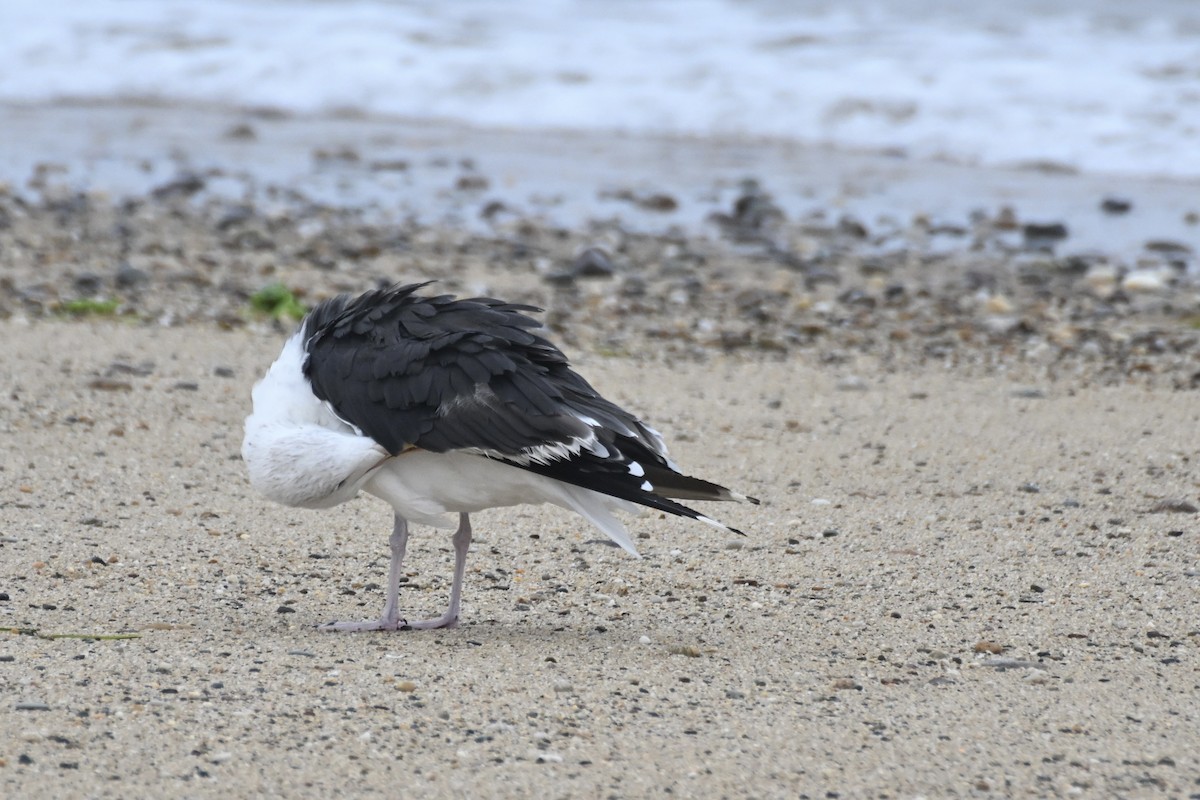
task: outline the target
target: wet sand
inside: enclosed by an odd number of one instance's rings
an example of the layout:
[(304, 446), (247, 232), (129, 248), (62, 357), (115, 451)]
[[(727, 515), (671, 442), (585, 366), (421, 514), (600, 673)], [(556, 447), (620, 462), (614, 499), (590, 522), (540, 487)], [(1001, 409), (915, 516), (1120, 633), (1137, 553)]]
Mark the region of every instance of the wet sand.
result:
[[(956, 226), (798, 217), (783, 196), (741, 185), (709, 204), (726, 217), (701, 234), (598, 219), (566, 225), (514, 208), (479, 217), (487, 196), (464, 186), (463, 224), (428, 224), (370, 203), (333, 205), (258, 175), (246, 196), (223, 191), (232, 164), (190, 183), (173, 164), (131, 195), (77, 191), (81, 160), (0, 195), (3, 468), (0, 483), (0, 672), (9, 690), (0, 710), (0, 794), (13, 797), (380, 796), (697, 797), (1188, 796), (1200, 771), (1200, 719), (1194, 701), (1200, 639), (1200, 477), (1194, 462), (1199, 343), (1193, 254), (1182, 241), (1130, 260), (1115, 251), (1084, 256), (1044, 244), (993, 214)], [(656, 424), (685, 469), (763, 499), (763, 505), (706, 505), (704, 510), (748, 532), (744, 539), (652, 513), (629, 522), (644, 559), (629, 558), (561, 510), (527, 507), (478, 514), (459, 629), (374, 635), (318, 634), (320, 622), (376, 616), (381, 606), (390, 510), (369, 497), (323, 513), (272, 507), (249, 490), (238, 451), (251, 385), (275, 356), (293, 322), (253, 313), (249, 299), (267, 283), (281, 282), (304, 302), (389, 281), (439, 278), (441, 291), (491, 294), (542, 305), (553, 336), (600, 391)], [(449, 535), (420, 527), (410, 547), (404, 609), (424, 617), (445, 606), (451, 570)], [(220, 160), (203, 146), (176, 159), (190, 165)], [(446, 175), (497, 173), (455, 163)], [(656, 212), (622, 200), (642, 220)]]
[[(499, 202), (507, 211), (498, 220), (519, 217), (576, 231), (597, 220), (616, 220), (626, 230), (648, 233), (708, 234), (705, 219), (733, 203), (747, 178), (759, 181), (791, 219), (852, 217), (874, 229), (880, 219), (903, 227), (922, 217), (937, 226), (969, 226), (972, 215), (994, 215), (1006, 207), (1017, 211), (1024, 222), (1065, 224), (1071, 236), (1061, 249), (1076, 252), (1099, 251), (1133, 263), (1149, 241), (1173, 241), (1200, 251), (1200, 191), (1195, 181), (1078, 174), (1054, 163), (1015, 164), (1007, 170), (911, 159), (901, 152), (854, 152), (769, 140), (731, 140), (478, 129), (441, 121), (347, 116), (339, 118), (289, 115), (270, 110), (63, 103), (50, 106), (0, 105), (0, 115), (10, 140), (37, 144), (0, 151), (0, 180), (22, 189), (31, 175), (38, 186), (94, 189), (116, 197), (141, 196), (183, 174), (209, 176), (209, 192), (235, 200), (249, 198), (281, 204), (289, 193), (337, 207), (370, 208), (379, 215), (491, 233), (497, 217), (480, 213)], [(1131, 203), (1125, 213), (1104, 213), (1100, 206), (1106, 197)]]

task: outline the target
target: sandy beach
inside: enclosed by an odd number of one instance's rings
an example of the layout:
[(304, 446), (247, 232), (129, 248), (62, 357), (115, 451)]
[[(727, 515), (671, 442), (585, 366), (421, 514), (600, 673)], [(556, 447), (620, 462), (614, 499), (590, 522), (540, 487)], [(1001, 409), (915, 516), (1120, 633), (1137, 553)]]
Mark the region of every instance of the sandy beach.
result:
[[(1200, 478), (1195, 461), (1200, 335), (1188, 186), (1133, 191), (1135, 218), (1099, 208), (1109, 189), (1088, 177), (998, 172), (981, 185), (953, 166), (906, 164), (882, 174), (878, 155), (832, 162), (809, 212), (788, 204), (764, 167), (724, 149), (718, 179), (643, 170), (663, 143), (613, 145), (626, 173), (597, 168), (592, 145), (554, 137), (555, 163), (585, 162), (553, 191), (585, 200), (538, 203), (536, 142), (468, 132), (446, 153), (404, 137), (381, 143), (347, 121), (250, 120), (198, 112), (190, 129), (172, 113), (150, 114), (156, 134), (125, 139), (141, 109), (99, 111), (85, 148), (71, 106), (11, 119), (48, 141), (44, 165), (9, 162), (0, 203), (0, 424), (5, 434), (0, 489), (0, 795), (17, 798), (244, 797), (1185, 797), (1199, 794)], [(302, 304), (395, 281), (426, 280), (449, 293), (494, 295), (543, 307), (550, 334), (597, 389), (660, 428), (684, 469), (763, 499), (762, 504), (703, 507), (748, 534), (742, 538), (653, 513), (628, 522), (644, 558), (627, 557), (567, 512), (540, 506), (478, 514), (459, 629), (341, 636), (313, 630), (324, 621), (377, 615), (387, 566), (388, 507), (366, 496), (326, 513), (270, 506), (248, 487), (238, 449), (250, 390), (295, 323), (252, 310), (258, 291), (280, 283)], [(401, 597), (407, 611), (426, 616), (444, 607), (452, 568), (448, 533), (417, 528)], [(862, 194), (893, 210), (890, 221), (831, 199), (882, 182), (900, 194)], [(1060, 219), (1031, 204), (1055, 192), (1078, 201)], [(121, 173), (145, 144), (145, 170)], [(817, 164), (821, 153), (770, 155)]]
[[(743, 539), (650, 514), (631, 523), (644, 559), (628, 558), (561, 510), (522, 508), (479, 514), (460, 629), (387, 635), (329, 635), (312, 630), (327, 619), (377, 614), (386, 562), (387, 507), (367, 498), (324, 514), (267, 506), (247, 487), (237, 451), (249, 384), (272, 358), (280, 337), (271, 331), (48, 321), (8, 323), (4, 383), (3, 612), (7, 633), (0, 651), (9, 700), (0, 711), (4, 794), (11, 797), (354, 796), (766, 797), (1146, 795), (1183, 796), (1195, 791), (1197, 630), (1196, 470), (1186, 433), (1198, 419), (1192, 393), (1141, 386), (1081, 387), (1064, 380), (1026, 385), (929, 369), (886, 374), (866, 363), (846, 367), (723, 356), (671, 366), (581, 353), (577, 363), (599, 388), (661, 426), (683, 466), (761, 497), (764, 505), (708, 507), (749, 534)], [(426, 614), (443, 605), (450, 574), (449, 536), (423, 528), (411, 548), (404, 604)]]

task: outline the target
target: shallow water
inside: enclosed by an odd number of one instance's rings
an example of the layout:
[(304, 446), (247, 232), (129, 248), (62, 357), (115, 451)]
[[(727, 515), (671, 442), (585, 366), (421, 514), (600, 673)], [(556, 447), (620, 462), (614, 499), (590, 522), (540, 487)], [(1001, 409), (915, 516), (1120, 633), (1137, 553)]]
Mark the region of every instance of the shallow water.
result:
[[(186, 173), (204, 175), (208, 193), (234, 201), (250, 200), (264, 208), (304, 201), (362, 209), (382, 220), (412, 218), (427, 224), (447, 224), (487, 233), (494, 223), (525, 217), (577, 230), (596, 220), (614, 220), (629, 231), (718, 235), (710, 215), (728, 211), (751, 178), (793, 219), (815, 217), (832, 223), (845, 214), (859, 219), (873, 231), (904, 228), (919, 214), (938, 224), (965, 226), (974, 211), (993, 216), (1006, 206), (1014, 209), (1020, 222), (1064, 222), (1071, 232), (1060, 253), (1099, 250), (1133, 263), (1150, 239), (1172, 240), (1200, 252), (1200, 226), (1185, 220), (1200, 209), (1193, 182), (975, 167), (780, 142), (722, 138), (492, 130), (453, 124), (383, 118), (258, 115), (197, 106), (57, 105), (0, 107), (11, 141), (36, 142), (36, 147), (0, 149), (0, 180), (19, 192), (89, 191), (138, 197)], [(1130, 212), (1115, 216), (1101, 211), (1100, 200), (1112, 195), (1132, 202)], [(967, 239), (947, 239), (947, 247), (963, 248)], [(658, 196), (671, 202), (643, 202)]]
[(949, 0), (831, 1), (727, 0), (608, 2), (577, 0), (516, 4), (495, 0), (437, 4), (400, 0), (341, 3), (322, 0), (61, 0), (33, 5), (9, 3), (0, 12), (7, 43), (0, 50), (0, 101), (42, 105), (66, 98), (91, 101), (133, 100), (276, 109), (301, 114), (334, 112), (446, 120), (475, 127), (769, 139), (788, 143), (903, 152), (911, 157), (990, 165), (1050, 162), (1105, 175), (1200, 177), (1195, 148), (1200, 121), (1200, 5), (1185, 0), (1124, 3), (1113, 0), (1076, 0), (958, 3)]

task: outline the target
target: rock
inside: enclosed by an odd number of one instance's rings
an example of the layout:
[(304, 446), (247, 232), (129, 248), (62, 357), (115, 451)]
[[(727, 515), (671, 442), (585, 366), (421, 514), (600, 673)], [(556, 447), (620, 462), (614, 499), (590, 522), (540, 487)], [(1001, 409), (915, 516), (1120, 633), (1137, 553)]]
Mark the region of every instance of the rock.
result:
[(168, 182), (157, 187), (151, 191), (151, 196), (159, 200), (190, 197), (205, 188), (206, 182), (202, 177), (193, 173), (183, 173)]
[(90, 272), (84, 272), (77, 275), (74, 280), (74, 287), (81, 295), (94, 295), (99, 291), (103, 284), (103, 279), (100, 275)]
[(755, 239), (768, 228), (780, 223), (784, 218), (783, 212), (774, 202), (770, 195), (762, 191), (756, 181), (746, 181), (743, 185), (743, 194), (735, 201), (731, 214), (720, 213), (711, 215), (709, 219), (721, 226), (727, 234), (736, 240)]
[(318, 148), (313, 151), (313, 159), (319, 165), (330, 165), (339, 163), (346, 164), (354, 164), (360, 161), (361, 157), (356, 150), (348, 146), (330, 149)]
[(1194, 251), (1192, 247), (1184, 243), (1171, 240), (1159, 239), (1147, 241), (1144, 246), (1146, 250), (1168, 256), (1188, 256), (1192, 255)]
[(679, 204), (677, 200), (670, 195), (662, 193), (653, 193), (636, 198), (635, 202), (638, 207), (647, 210), (665, 213), (677, 210)]
[(836, 387), (839, 391), (856, 392), (864, 392), (868, 390), (869, 386), (866, 380), (859, 376), (855, 375), (850, 375), (842, 378), (838, 381)]
[(693, 645), (674, 645), (667, 648), (670, 655), (682, 655), (693, 658), (699, 658), (702, 654), (700, 648)]
[(858, 239), (865, 239), (869, 234), (868, 230), (862, 222), (851, 216), (847, 215), (840, 218), (838, 222), (837, 229), (839, 233)]
[(1167, 499), (1159, 502), (1150, 508), (1150, 513), (1185, 513), (1192, 514), (1197, 513), (1200, 509), (1196, 505), (1185, 499)]
[(1014, 209), (1008, 206), (1001, 208), (993, 222), (993, 226), (998, 230), (1016, 230), (1019, 226), (1018, 218)]
[(1044, 670), (1045, 666), (1038, 662), (1009, 658), (988, 658), (980, 662), (981, 666), (992, 668), (1002, 671), (1010, 669), (1027, 669)]
[(984, 305), (985, 311), (989, 314), (1002, 315), (1011, 314), (1014, 310), (1013, 304), (1003, 295), (998, 295), (989, 296)]
[(42, 701), (34, 700), (27, 700), (23, 701), (18, 701), (13, 708), (18, 711), (48, 711), (51, 709), (50, 705)]
[(589, 247), (581, 252), (570, 265), (569, 271), (572, 276), (585, 278), (592, 277), (608, 278), (613, 276), (616, 270), (610, 257), (603, 249), (596, 247)]
[(1125, 198), (1110, 196), (1106, 196), (1101, 202), (1100, 207), (1103, 212), (1112, 215), (1119, 215), (1127, 213), (1132, 209), (1132, 201)]
[(232, 126), (223, 134), (225, 139), (237, 141), (253, 141), (257, 139), (257, 135), (255, 130), (249, 123), (240, 123)]
[(490, 181), (484, 176), (476, 174), (464, 174), (458, 178), (455, 185), (457, 190), (462, 191), (484, 191), (490, 187)]
[(1047, 249), (1068, 237), (1069, 233), (1067, 226), (1060, 222), (1051, 222), (1047, 223), (1026, 223), (1022, 229), (1025, 246), (1029, 249)]
[(1083, 280), (1093, 295), (1102, 299), (1107, 299), (1115, 293), (1118, 287), (1119, 271), (1115, 266), (1105, 263), (1098, 263), (1090, 266)]
[(1134, 270), (1128, 273), (1121, 282), (1121, 288), (1127, 292), (1134, 293), (1154, 293), (1161, 292), (1169, 288), (1172, 277), (1171, 270), (1164, 268), (1144, 268)]
[(220, 217), (216, 223), (217, 230), (224, 231), (231, 227), (243, 224), (252, 220), (255, 214), (254, 209), (248, 205), (240, 204), (228, 208)]
[(406, 172), (410, 167), (408, 160), (398, 159), (383, 159), (371, 161), (368, 166), (370, 170), (377, 172)]
[(149, 275), (143, 270), (133, 267), (126, 261), (122, 261), (118, 263), (116, 270), (115, 283), (118, 288), (127, 289), (142, 285), (149, 281)]

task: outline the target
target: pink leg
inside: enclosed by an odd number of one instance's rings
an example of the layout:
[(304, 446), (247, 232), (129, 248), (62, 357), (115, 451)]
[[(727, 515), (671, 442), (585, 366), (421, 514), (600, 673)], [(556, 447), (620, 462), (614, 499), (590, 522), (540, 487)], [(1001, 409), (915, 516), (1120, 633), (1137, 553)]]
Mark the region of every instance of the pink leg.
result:
[(472, 531), (467, 514), (463, 513), (460, 516), (460, 525), (453, 537), (453, 542), (455, 553), (455, 565), (449, 607), (441, 617), (435, 619), (408, 623), (408, 627), (416, 629), (427, 629), (449, 627), (458, 627), (461, 605), (461, 591), (464, 580), (466, 559), (472, 537)]
[(389, 541), (391, 554), (385, 605), (380, 619), (361, 622), (334, 622), (319, 626), (318, 631), (392, 631), (406, 628), (423, 629), (457, 626), (460, 610), (462, 584), (464, 579), (466, 555), (471, 541), (471, 530), (468, 514), (460, 514), (460, 525), (453, 538), (456, 561), (449, 608), (446, 613), (437, 619), (409, 623), (399, 616), (399, 589), (402, 566), (406, 550), (408, 532), (406, 520), (396, 515), (394, 529)]
[(352, 631), (397, 630), (406, 624), (399, 614), (399, 587), (408, 536), (407, 521), (396, 514), (393, 532), (389, 539), (391, 555), (386, 593), (385, 607), (380, 619), (361, 622), (333, 622), (317, 627), (323, 631)]

